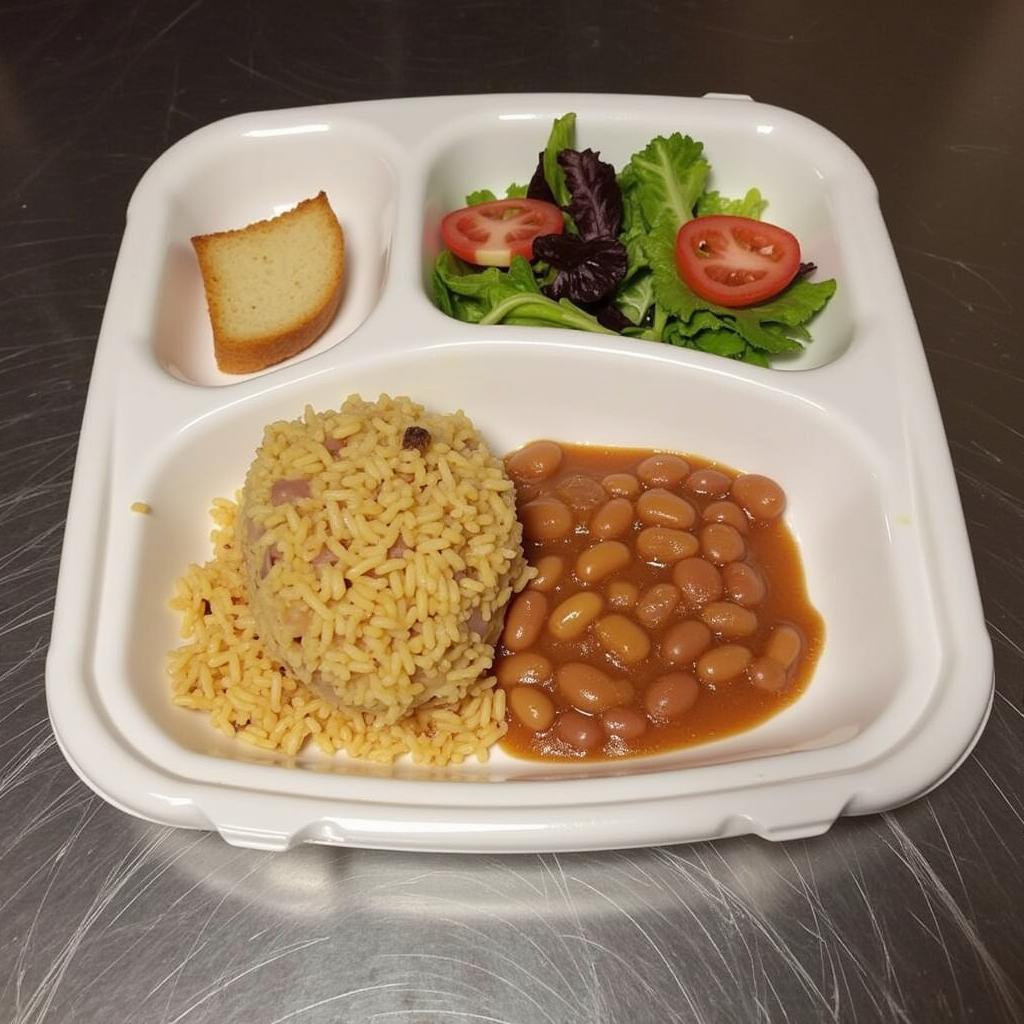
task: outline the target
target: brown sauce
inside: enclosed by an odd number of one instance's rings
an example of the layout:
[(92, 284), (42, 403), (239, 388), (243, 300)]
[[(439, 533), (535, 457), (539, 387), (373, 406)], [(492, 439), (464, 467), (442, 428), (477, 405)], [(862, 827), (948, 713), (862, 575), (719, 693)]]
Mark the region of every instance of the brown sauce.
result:
[[(531, 566), (560, 557), (564, 568), (553, 586), (541, 579), (541, 591), (532, 586), (511, 605), (494, 666), (509, 695), (509, 730), (501, 746), (519, 757), (557, 760), (606, 760), (657, 753), (706, 742), (746, 730), (773, 716), (799, 697), (809, 682), (824, 641), (824, 624), (808, 599), (798, 547), (779, 513), (784, 499), (777, 485), (760, 477), (740, 476), (733, 470), (694, 455), (669, 456), (665, 472), (649, 462), (655, 451), (534, 442), (505, 460), (517, 486), (517, 503), (526, 531), (524, 546)], [(676, 585), (675, 564), (688, 557), (688, 569), (708, 571), (693, 559), (716, 565), (719, 576), (740, 577), (747, 570), (727, 570), (728, 561), (746, 562), (766, 586), (762, 598), (741, 589), (742, 603), (724, 592), (718, 601), (728, 602), (726, 628), (748, 630), (742, 635), (718, 636), (710, 602)], [(715, 659), (667, 660), (662, 644), (672, 627), (704, 617), (712, 634), (706, 654), (728, 646), (745, 648), (754, 662), (725, 681), (708, 678)], [(658, 615), (611, 604), (611, 596), (624, 592), (623, 583), (633, 583), (641, 597), (659, 583), (671, 604), (674, 590), (682, 595), (675, 607)], [(555, 610), (567, 599), (583, 592), (600, 596), (583, 599), (588, 616), (599, 603), (601, 611), (575, 636), (579, 624), (551, 633)], [(703, 534), (705, 509), (723, 499), (746, 507), (738, 529)], [(566, 696), (576, 691), (569, 678), (590, 677), (578, 667), (559, 674), (567, 664), (596, 667), (616, 688), (613, 702), (584, 688), (575, 705)], [(601, 482), (614, 473), (637, 478), (639, 492), (629, 496), (628, 524), (615, 533), (615, 519), (625, 519), (623, 504), (597, 516), (623, 481)], [(540, 655), (531, 664), (550, 663), (551, 673), (508, 679), (514, 654)], [(729, 479), (711, 473), (711, 494), (694, 493), (694, 478), (677, 479), (680, 464), (671, 459), (683, 459), (691, 472), (712, 469)], [(629, 620), (622, 635), (640, 644), (614, 645), (602, 620), (611, 615)], [(578, 556), (604, 540), (615, 541), (597, 560), (599, 573), (587, 577), (589, 555), (577, 567)], [(781, 633), (799, 637), (798, 656), (788, 664)], [(658, 706), (655, 696), (657, 686), (670, 688), (672, 699)], [(642, 532), (667, 523), (669, 546), (663, 549), (664, 535)], [(736, 534), (742, 536), (744, 554), (735, 557)], [(677, 499), (682, 498), (695, 514), (693, 523), (683, 525), (690, 513)], [(657, 683), (666, 674), (675, 674), (672, 684)], [(641, 502), (643, 493), (656, 489), (659, 493)], [(563, 507), (572, 515), (567, 532)]]

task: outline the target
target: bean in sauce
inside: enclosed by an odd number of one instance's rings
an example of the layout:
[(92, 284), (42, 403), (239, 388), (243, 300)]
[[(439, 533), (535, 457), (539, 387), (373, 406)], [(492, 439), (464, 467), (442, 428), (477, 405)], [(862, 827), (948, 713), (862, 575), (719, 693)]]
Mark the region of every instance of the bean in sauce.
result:
[(524, 651), (535, 644), (543, 627), (547, 611), (547, 600), (543, 594), (527, 590), (517, 596), (510, 606), (505, 621), (502, 637), (502, 644), (509, 650), (515, 652)]
[(534, 733), (543, 732), (550, 728), (555, 718), (555, 706), (550, 697), (543, 690), (521, 685), (511, 689), (508, 695), (508, 703), (517, 720)]
[(637, 605), (639, 597), (639, 589), (636, 584), (626, 580), (614, 580), (606, 586), (606, 594), (609, 605), (620, 610), (629, 610)]
[(710, 647), (713, 639), (711, 631), (705, 623), (693, 619), (675, 623), (664, 633), (660, 649), (661, 660), (672, 666), (693, 665), (698, 657)]
[(529, 583), (529, 588), (545, 593), (550, 592), (558, 583), (564, 570), (564, 559), (558, 555), (547, 555), (540, 558), (536, 563), (537, 574)]
[(560, 695), (570, 704), (577, 709), (589, 713), (599, 713), (621, 702), (624, 697), (630, 697), (632, 690), (632, 685), (617, 685), (611, 676), (594, 666), (580, 662), (570, 662), (559, 669), (557, 675), (557, 688)]
[(651, 643), (649, 636), (643, 628), (624, 615), (613, 613), (598, 619), (595, 623), (595, 632), (599, 642), (604, 649), (617, 663), (629, 666), (637, 664), (645, 659), (650, 651)]
[(635, 475), (628, 473), (611, 473), (602, 480), (602, 484), (608, 494), (619, 497), (634, 498), (641, 492), (640, 482)]
[(643, 715), (633, 708), (627, 707), (617, 707), (604, 712), (601, 717), (602, 724), (606, 732), (611, 736), (616, 736), (626, 741), (637, 740), (647, 730), (647, 722)]
[(684, 714), (693, 706), (699, 696), (699, 685), (691, 674), (680, 672), (672, 672), (657, 677), (646, 689), (644, 695), (644, 704), (648, 714), (654, 720), (675, 719)]
[(693, 534), (682, 530), (659, 526), (650, 526), (640, 531), (636, 539), (636, 552), (643, 561), (668, 565), (694, 555), (699, 547), (699, 542)]
[(619, 541), (602, 541), (597, 544), (584, 550), (577, 558), (575, 570), (577, 579), (584, 585), (594, 585), (629, 565), (632, 556), (628, 547)]
[(582, 635), (601, 612), (604, 603), (601, 595), (592, 592), (575, 593), (563, 601), (554, 609), (548, 621), (548, 631), (555, 639), (563, 641), (574, 640)]
[(749, 636), (755, 632), (758, 624), (755, 613), (740, 605), (725, 601), (707, 603), (701, 611), (701, 619), (712, 631), (716, 636), (732, 639)]
[(694, 507), (682, 497), (663, 488), (652, 488), (641, 495), (637, 502), (636, 511), (641, 522), (654, 526), (661, 526), (685, 530), (692, 526), (696, 518)]
[(552, 680), (554, 672), (552, 662), (544, 655), (531, 651), (524, 651), (504, 657), (497, 665), (496, 672), (499, 683), (506, 688), (519, 684), (540, 685)]
[(703, 521), (707, 523), (726, 523), (742, 534), (747, 534), (749, 527), (749, 522), (746, 515), (738, 505), (730, 501), (715, 501), (705, 506), (702, 516)]
[(524, 539), (533, 542), (541, 542), (561, 539), (567, 536), (574, 527), (574, 518), (568, 507), (555, 496), (541, 496), (521, 506), (519, 512), (524, 527)]
[(630, 501), (623, 497), (613, 497), (597, 510), (591, 520), (590, 531), (593, 536), (602, 540), (610, 540), (619, 538), (629, 530), (632, 524), (634, 516), (634, 510)]
[(756, 474), (741, 474), (733, 481), (731, 489), (732, 497), (749, 515), (758, 520), (771, 520), (781, 515), (785, 506), (785, 497), (783, 491), (776, 482), (767, 477)]
[(733, 479), (721, 471), (709, 468), (695, 469), (686, 479), (685, 485), (688, 490), (696, 494), (707, 497), (722, 498), (729, 493)]
[(703, 558), (697, 557), (690, 557), (679, 562), (673, 567), (672, 578), (690, 608), (698, 609), (708, 602), (717, 600), (723, 595), (723, 583), (721, 574), (715, 566)]
[(791, 703), (806, 687), (823, 643), (823, 625), (807, 598), (798, 551), (782, 517), (785, 493), (769, 478), (736, 472), (695, 456), (638, 450), (578, 446), (545, 441), (530, 444), (506, 460), (517, 486), (526, 554), (538, 574), (509, 607), (503, 636), (496, 651), (495, 673), (508, 695), (509, 730), (502, 745), (519, 756), (560, 760), (621, 758), (675, 749), (749, 729)]
[(551, 476), (558, 468), (563, 456), (562, 447), (553, 441), (539, 440), (527, 445), (510, 456), (506, 461), (506, 466), (510, 476), (516, 481), (541, 481)]
[(665, 623), (678, 605), (682, 595), (678, 587), (673, 584), (664, 582), (655, 584), (646, 591), (637, 604), (635, 614), (641, 625), (650, 630), (656, 629)]
[(569, 751), (586, 753), (599, 746), (604, 741), (604, 731), (598, 719), (573, 710), (562, 711), (558, 718), (554, 731), (557, 739), (562, 741)]
[(713, 523), (704, 526), (700, 532), (700, 545), (703, 556), (716, 565), (721, 566), (742, 558), (745, 553), (745, 542), (740, 532), (730, 525), (721, 523)]
[(745, 607), (754, 607), (764, 600), (767, 588), (763, 577), (759, 571), (746, 562), (733, 562), (723, 567), (722, 576), (726, 593), (732, 601)]

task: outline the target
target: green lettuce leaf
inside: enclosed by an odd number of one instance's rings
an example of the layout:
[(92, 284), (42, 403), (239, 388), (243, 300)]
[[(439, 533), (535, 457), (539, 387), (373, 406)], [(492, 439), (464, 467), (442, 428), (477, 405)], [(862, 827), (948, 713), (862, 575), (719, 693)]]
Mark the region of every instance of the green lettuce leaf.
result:
[(638, 189), (629, 184), (630, 180), (635, 182), (635, 176), (630, 176), (623, 172), (618, 178), (623, 204), (623, 211), (622, 230), (619, 239), (645, 234), (649, 229), (640, 204)]
[(638, 326), (642, 324), (654, 302), (654, 292), (653, 275), (648, 271), (640, 271), (627, 286), (620, 286), (614, 298), (614, 304), (630, 321), (633, 325)]
[[(465, 198), (466, 206), (472, 206), (487, 202), (496, 201), (498, 197), (489, 189), (480, 189), (469, 193)], [(507, 188), (505, 194), (505, 198), (522, 198), (526, 196), (528, 186), (515, 183), (511, 183)]]
[(646, 257), (653, 271), (654, 288), (657, 302), (667, 313), (687, 322), (698, 309), (713, 309), (712, 304), (707, 303), (688, 288), (678, 274), (675, 256), (675, 237), (678, 230), (666, 221), (658, 225), (647, 237), (644, 247)]
[(606, 329), (592, 316), (566, 300), (557, 302), (542, 294), (529, 263), (521, 257), (515, 257), (508, 271), (493, 267), (477, 271), (446, 250), (439, 255), (434, 267), (432, 278), (435, 301), (439, 308), (461, 320), (473, 323), (488, 324), (505, 323), (538, 326), (557, 326), (605, 334), (616, 333)]
[(645, 253), (644, 244), (649, 228), (645, 221), (639, 202), (638, 191), (634, 188), (622, 191), (623, 207), (623, 227), (618, 240), (625, 246), (627, 255), (627, 269), (623, 282), (623, 286), (631, 281), (634, 276), (649, 265)]
[[(439, 254), (433, 269), (432, 278), (435, 304), (450, 316), (466, 322), (479, 323), (504, 291), (505, 285), (501, 278), (503, 272), (494, 267), (479, 271), (459, 259), (447, 249)], [(439, 296), (443, 289), (444, 297)]]
[(450, 317), (457, 317), (454, 304), (446, 283), (438, 267), (439, 258), (432, 270), (431, 279), (431, 288), (435, 306)]
[(558, 154), (565, 149), (575, 148), (575, 132), (576, 114), (571, 112), (554, 121), (543, 155), (544, 177), (559, 207), (566, 207), (572, 198), (567, 187), (564, 172), (557, 162)]
[(683, 337), (690, 338), (703, 331), (708, 330), (712, 331), (733, 329), (728, 321), (707, 310), (698, 310), (688, 321), (678, 320), (673, 320), (673, 327), (676, 332)]
[(736, 356), (744, 352), (748, 346), (741, 336), (729, 330), (704, 330), (694, 336), (693, 341), (694, 347), (712, 354), (729, 357)]
[(694, 207), (702, 193), (710, 168), (702, 155), (703, 145), (687, 136), (674, 133), (667, 138), (660, 136), (652, 140), (645, 149), (633, 155), (628, 166), (620, 177), (620, 186), (636, 194), (635, 199), (647, 224), (653, 228), (663, 223), (667, 224), (674, 234), (682, 224), (692, 219)]
[(767, 356), (762, 352), (748, 345), (739, 358), (744, 362), (766, 368), (770, 368), (770, 362)]
[(762, 320), (756, 312), (757, 307), (749, 307), (741, 311), (737, 310), (737, 315), (729, 324), (747, 343), (762, 351), (775, 354), (802, 350), (801, 343), (791, 338), (779, 327)]
[(541, 289), (530, 263), (523, 257), (515, 256), (510, 267), (504, 276), (503, 287), (507, 289), (512, 289), (519, 292), (529, 292), (541, 295)]
[(833, 278), (816, 283), (800, 277), (784, 291), (770, 301), (757, 306), (733, 312), (737, 315), (756, 315), (761, 322), (770, 321), (793, 327), (802, 326), (823, 308), (836, 291), (837, 283)]
[(723, 214), (757, 219), (761, 218), (768, 204), (757, 188), (751, 188), (742, 199), (730, 199), (722, 196), (716, 191), (709, 191), (700, 196), (697, 203), (697, 216)]

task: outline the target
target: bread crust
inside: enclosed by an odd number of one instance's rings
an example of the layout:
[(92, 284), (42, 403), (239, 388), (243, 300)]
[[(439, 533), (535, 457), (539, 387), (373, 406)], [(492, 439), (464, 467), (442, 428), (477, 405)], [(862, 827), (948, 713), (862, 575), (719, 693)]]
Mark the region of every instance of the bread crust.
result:
[[(251, 373), (266, 368), (289, 358), (309, 347), (328, 327), (340, 304), (344, 279), (344, 235), (325, 194), (322, 190), (317, 196), (300, 202), (294, 209), (274, 218), (255, 222), (243, 228), (196, 236), (191, 239), (201, 270), (208, 311), (212, 327), (216, 362), (222, 372), (233, 374)], [(339, 254), (329, 290), (318, 307), (285, 328), (260, 336), (235, 337), (226, 330), (220, 308), (219, 286), (212, 250), (218, 239), (271, 232), (285, 219), (304, 215), (312, 205), (326, 208), (328, 226)]]

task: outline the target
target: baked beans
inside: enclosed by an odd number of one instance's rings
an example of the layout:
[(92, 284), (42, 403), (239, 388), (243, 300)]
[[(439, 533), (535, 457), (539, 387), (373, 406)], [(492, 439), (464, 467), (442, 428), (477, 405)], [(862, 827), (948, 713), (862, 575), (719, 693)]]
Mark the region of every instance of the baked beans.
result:
[(520, 508), (520, 517), (523, 523), (524, 539), (533, 542), (540, 542), (563, 539), (574, 529), (574, 517), (565, 503), (553, 496), (544, 496), (527, 503)]
[(734, 500), (753, 518), (759, 520), (770, 520), (779, 517), (785, 508), (785, 494), (776, 482), (767, 477), (756, 474), (741, 474), (732, 482), (731, 493)]
[(602, 725), (609, 736), (614, 736), (626, 741), (636, 740), (647, 730), (647, 722), (644, 716), (634, 709), (629, 707), (617, 707), (604, 712), (601, 716)]
[(740, 532), (730, 525), (722, 523), (712, 523), (703, 527), (700, 532), (700, 547), (705, 558), (717, 565), (724, 565), (742, 558), (745, 553), (745, 542)]
[(722, 576), (726, 592), (732, 601), (745, 607), (756, 606), (764, 600), (767, 588), (762, 574), (752, 566), (745, 562), (733, 562), (723, 567)]
[(719, 601), (706, 604), (700, 614), (702, 620), (716, 636), (732, 639), (749, 636), (757, 630), (758, 622), (755, 613), (740, 605), (724, 601)]
[(689, 475), (690, 469), (689, 463), (681, 457), (671, 454), (658, 453), (650, 456), (642, 461), (636, 469), (636, 475), (645, 487), (676, 487)]
[(555, 706), (550, 697), (542, 690), (520, 685), (511, 689), (508, 695), (508, 701), (512, 712), (525, 727), (533, 732), (543, 732), (550, 728), (555, 718)]
[(553, 441), (541, 440), (527, 445), (510, 456), (506, 463), (509, 474), (514, 480), (529, 481), (540, 481), (548, 478), (557, 470), (563, 456), (562, 447)]
[(703, 682), (714, 685), (732, 681), (745, 670), (752, 660), (752, 655), (749, 649), (740, 645), (726, 644), (709, 650), (697, 660), (697, 674)]
[(696, 519), (696, 513), (692, 505), (682, 497), (663, 488), (653, 488), (644, 492), (637, 501), (636, 510), (640, 521), (649, 525), (669, 527), (684, 530), (692, 526)]
[(501, 659), (497, 664), (496, 673), (499, 683), (507, 688), (520, 684), (539, 685), (549, 682), (553, 677), (553, 664), (547, 657), (534, 651), (522, 651)]
[(564, 559), (558, 555), (548, 555), (539, 559), (536, 564), (537, 575), (530, 581), (529, 588), (545, 593), (551, 592), (558, 583), (564, 570)]
[(614, 580), (607, 585), (605, 592), (609, 605), (619, 610), (629, 610), (637, 605), (639, 597), (639, 589), (636, 584), (625, 580)]
[(710, 468), (701, 468), (693, 471), (686, 479), (685, 486), (691, 492), (705, 497), (722, 498), (729, 493), (732, 483), (732, 478), (718, 470)]
[(548, 631), (559, 640), (572, 640), (582, 635), (601, 612), (604, 604), (602, 597), (597, 593), (580, 592), (562, 601), (553, 611), (548, 622)]
[(576, 662), (571, 662), (559, 668), (556, 676), (558, 692), (570, 704), (579, 710), (590, 713), (599, 713), (621, 702), (623, 698), (631, 695), (632, 686), (628, 684), (628, 691), (622, 686), (617, 686), (615, 681), (603, 671), (589, 664)]
[(632, 559), (631, 552), (626, 545), (618, 541), (603, 541), (581, 552), (577, 559), (575, 569), (577, 580), (586, 585), (596, 584), (629, 565)]
[(690, 608), (699, 608), (708, 602), (717, 600), (723, 595), (723, 582), (719, 570), (704, 558), (691, 557), (682, 560), (673, 567), (672, 578)]
[(667, 621), (679, 603), (682, 595), (678, 587), (673, 584), (664, 582), (655, 584), (647, 590), (637, 603), (635, 615), (639, 622), (647, 629), (657, 629)]
[(668, 565), (695, 554), (700, 545), (694, 534), (681, 530), (658, 526), (644, 528), (636, 537), (636, 553), (646, 562)]
[(614, 613), (597, 620), (595, 624), (595, 634), (602, 647), (613, 656), (616, 661), (624, 665), (633, 665), (642, 661), (649, 653), (651, 645), (649, 636), (641, 627), (628, 618), (618, 613)]
[(613, 497), (599, 508), (594, 514), (590, 524), (590, 531), (593, 536), (603, 540), (610, 540), (619, 538), (629, 530), (632, 524), (634, 516), (634, 510), (630, 501), (623, 497)]
[(615, 758), (653, 753), (728, 735), (756, 725), (795, 699), (806, 685), (823, 642), (821, 621), (807, 599), (797, 549), (781, 517), (786, 499), (776, 483), (753, 474), (740, 475), (696, 457), (637, 450), (588, 448), (545, 441), (531, 444), (508, 458), (509, 471), (515, 482), (527, 556), (537, 575), (509, 606), (493, 672), (507, 694), (509, 730), (502, 744), (523, 756), (560, 759)]
[(657, 677), (646, 689), (644, 695), (644, 704), (648, 714), (652, 719), (659, 720), (678, 718), (693, 706), (699, 696), (699, 688), (696, 680), (692, 675), (682, 672), (671, 672)]
[(524, 651), (535, 643), (539, 636), (547, 613), (547, 601), (544, 595), (538, 592), (526, 590), (516, 597), (509, 608), (506, 617), (501, 641), (505, 647), (514, 652)]
[(602, 484), (608, 494), (615, 496), (627, 498), (635, 498), (641, 491), (640, 483), (635, 475), (627, 473), (614, 473), (608, 475), (602, 480)]
[(730, 501), (715, 501), (705, 506), (702, 516), (703, 521), (707, 523), (724, 523), (731, 526), (742, 534), (747, 534), (749, 523), (745, 513), (738, 505)]
[(687, 620), (675, 623), (663, 636), (660, 651), (662, 660), (672, 666), (693, 665), (697, 658), (712, 645), (712, 632), (705, 623), (694, 620)]

